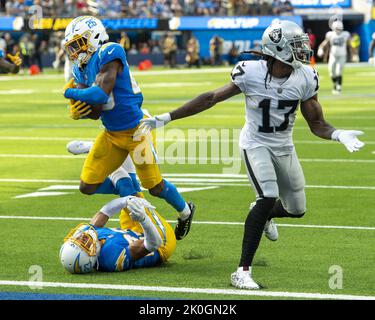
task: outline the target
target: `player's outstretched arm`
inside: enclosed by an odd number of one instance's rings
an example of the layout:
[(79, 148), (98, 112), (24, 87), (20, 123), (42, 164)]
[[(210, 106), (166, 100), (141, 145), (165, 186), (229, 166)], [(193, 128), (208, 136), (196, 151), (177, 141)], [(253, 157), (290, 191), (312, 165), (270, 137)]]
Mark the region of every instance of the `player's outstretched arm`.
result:
[(160, 115), (154, 117), (142, 119), (140, 128), (143, 133), (156, 128), (161, 127), (165, 125), (170, 121), (180, 119), (191, 116), (204, 111), (212, 107), (216, 104), (220, 102), (224, 101), (235, 95), (241, 93), (241, 89), (231, 82), (230, 83), (222, 87), (215, 90), (204, 93), (196, 97), (185, 104), (179, 108), (171, 112)]
[(126, 196), (128, 197), (123, 197), (115, 199), (109, 202), (101, 208), (99, 212), (97, 212), (90, 222), (93, 226), (98, 227), (104, 227), (109, 219), (113, 216), (118, 213), (123, 209), (126, 208), (130, 210), (135, 209), (131, 206), (135, 202), (131, 199), (136, 199), (135, 201), (140, 204), (144, 207), (149, 208), (156, 208), (150, 204), (147, 200), (140, 198), (132, 196)]
[(127, 207), (129, 211), (129, 215), (133, 221), (139, 222), (142, 227), (144, 234), (144, 240), (136, 241), (130, 244), (129, 249), (130, 255), (132, 256), (133, 260), (137, 260), (147, 255), (152, 252), (156, 251), (162, 244), (162, 239), (154, 224), (148, 216), (145, 211), (145, 206), (152, 207), (145, 199), (134, 197), (132, 197), (128, 200)]
[(76, 101), (82, 101), (92, 105), (94, 104), (96, 105), (105, 104), (108, 102), (109, 96), (112, 91), (114, 87), (117, 76), (117, 74), (122, 67), (121, 61), (117, 60), (113, 60), (102, 67), (96, 78), (96, 85), (84, 89), (68, 88), (64, 91), (64, 97)]
[(308, 124), (312, 133), (317, 136), (324, 139), (331, 139), (337, 141), (341, 143), (346, 147), (349, 152), (357, 151), (364, 146), (364, 143), (358, 140), (357, 136), (364, 134), (362, 131), (350, 130), (338, 130), (333, 127), (325, 121), (322, 108), (320, 104), (317, 99), (317, 94), (311, 98), (301, 103), (301, 112)]

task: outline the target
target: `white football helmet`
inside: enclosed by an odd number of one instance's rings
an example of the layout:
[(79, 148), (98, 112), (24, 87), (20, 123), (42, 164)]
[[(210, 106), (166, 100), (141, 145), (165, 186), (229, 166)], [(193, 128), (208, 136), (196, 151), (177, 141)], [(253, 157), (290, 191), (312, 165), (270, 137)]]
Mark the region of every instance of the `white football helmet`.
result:
[(89, 61), (93, 53), (97, 51), (104, 42), (108, 41), (109, 37), (104, 26), (100, 20), (92, 16), (80, 16), (71, 21), (68, 25), (65, 31), (64, 46), (66, 52), (71, 60), (78, 63), (81, 66)]
[(91, 226), (87, 224), (79, 224), (76, 228), (72, 229), (64, 239), (64, 243), (60, 250), (60, 260), (64, 268), (71, 273), (89, 273), (94, 271), (101, 248), (96, 230)]
[(295, 69), (299, 68), (303, 64), (309, 64), (313, 53), (311, 49), (308, 35), (294, 22), (286, 20), (275, 20), (264, 32), (262, 38), (262, 50), (263, 54), (273, 57), (286, 64), (290, 65)]
[(341, 33), (343, 30), (344, 29), (343, 24), (341, 20), (337, 20), (333, 22), (331, 28), (334, 31), (338, 33)]

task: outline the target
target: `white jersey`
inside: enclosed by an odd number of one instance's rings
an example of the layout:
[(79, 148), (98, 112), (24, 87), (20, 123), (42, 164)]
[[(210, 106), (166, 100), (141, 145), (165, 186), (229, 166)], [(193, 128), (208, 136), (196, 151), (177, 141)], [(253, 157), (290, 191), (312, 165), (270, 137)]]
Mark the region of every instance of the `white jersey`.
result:
[(351, 37), (349, 32), (345, 31), (338, 33), (334, 31), (330, 31), (326, 33), (326, 38), (329, 42), (330, 46), (330, 55), (336, 57), (346, 57), (347, 53), (347, 42), (350, 38)]
[(305, 101), (314, 96), (319, 88), (317, 72), (310, 66), (304, 65), (293, 71), (288, 78), (281, 79), (273, 78), (269, 82), (269, 74), (266, 84), (265, 81), (267, 70), (267, 62), (263, 60), (258, 61), (247, 61), (239, 62), (234, 68), (231, 75), (233, 83), (241, 89), (245, 96), (246, 100), (246, 122), (241, 132), (239, 144), (241, 149), (252, 149), (261, 146), (265, 146), (271, 148), (277, 154), (289, 154), (293, 152), (294, 148), (292, 139), (293, 127), (295, 122), (296, 114), (300, 101)]

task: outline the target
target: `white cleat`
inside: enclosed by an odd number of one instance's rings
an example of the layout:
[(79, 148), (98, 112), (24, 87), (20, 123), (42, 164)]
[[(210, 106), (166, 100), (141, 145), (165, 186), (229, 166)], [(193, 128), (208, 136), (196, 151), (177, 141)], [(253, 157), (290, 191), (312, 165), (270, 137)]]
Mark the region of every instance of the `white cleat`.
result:
[(255, 290), (259, 290), (260, 286), (252, 279), (251, 274), (251, 269), (250, 267), (249, 271), (244, 271), (242, 267), (239, 267), (236, 272), (232, 273), (231, 276), (231, 285), (235, 287), (241, 289)]
[(341, 91), (336, 89), (333, 89), (332, 92), (333, 95), (340, 95), (341, 93)]
[(278, 232), (276, 223), (271, 219), (266, 222), (264, 229), (264, 233), (267, 238), (272, 241), (276, 241), (278, 238)]
[(75, 155), (78, 155), (88, 153), (92, 147), (93, 143), (92, 141), (85, 141), (76, 140), (69, 142), (66, 147), (67, 147), (67, 151)]

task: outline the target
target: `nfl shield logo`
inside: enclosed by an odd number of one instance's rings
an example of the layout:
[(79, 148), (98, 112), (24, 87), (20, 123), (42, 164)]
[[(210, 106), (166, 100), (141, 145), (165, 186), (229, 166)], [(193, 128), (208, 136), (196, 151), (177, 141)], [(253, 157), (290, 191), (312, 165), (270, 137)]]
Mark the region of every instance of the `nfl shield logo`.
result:
[(275, 43), (277, 43), (281, 40), (281, 36), (282, 32), (281, 33), (281, 28), (277, 28), (277, 29), (272, 30), (269, 34), (270, 39)]

